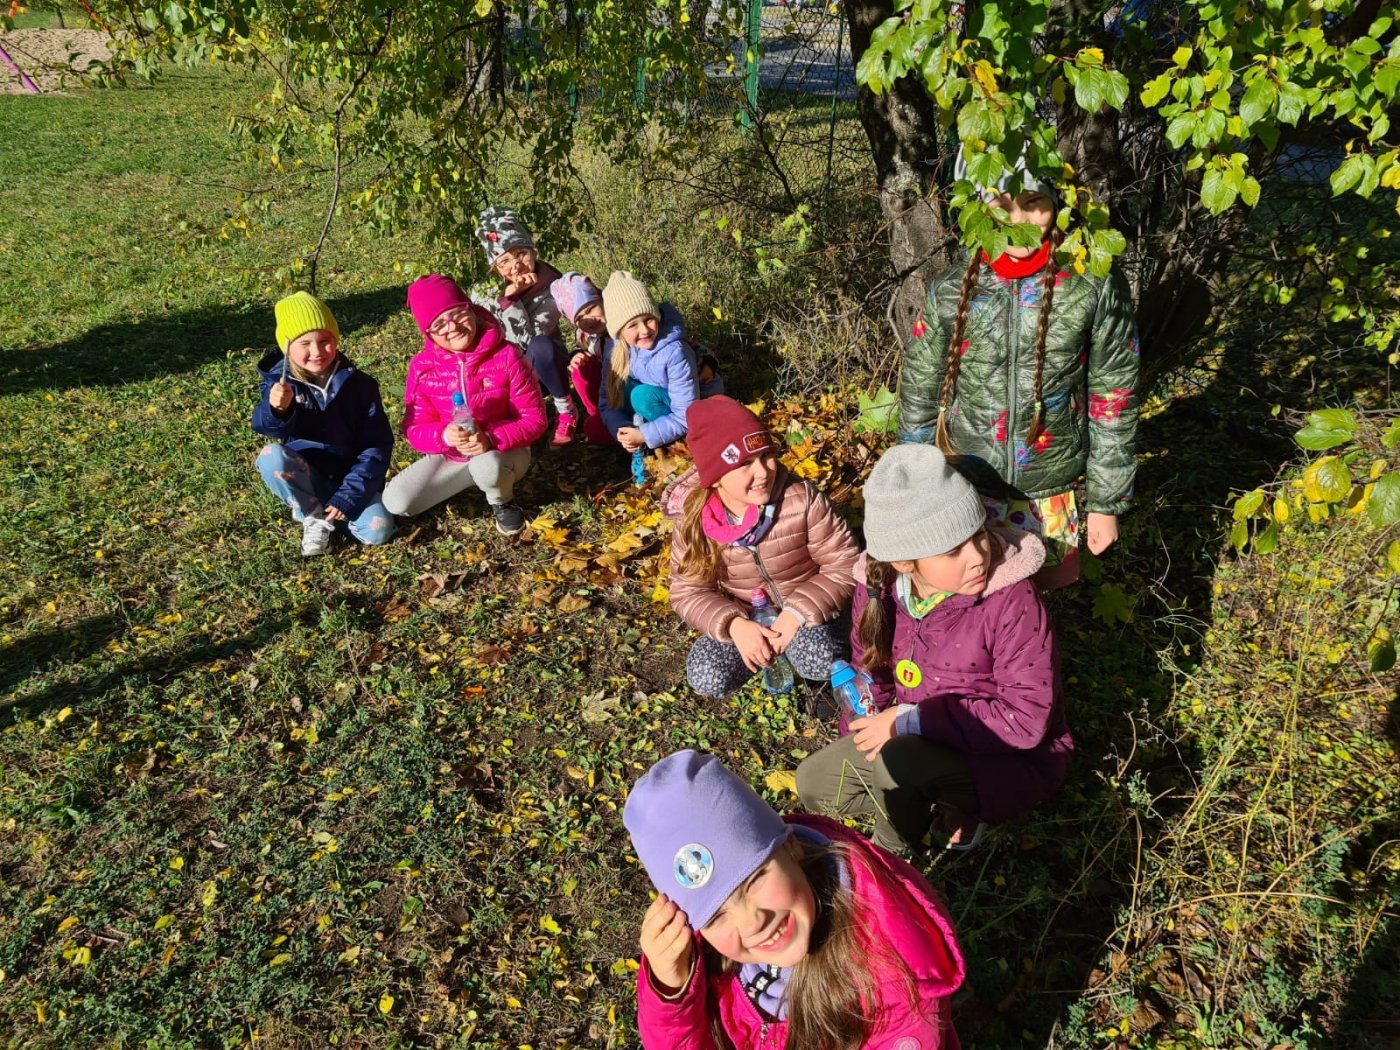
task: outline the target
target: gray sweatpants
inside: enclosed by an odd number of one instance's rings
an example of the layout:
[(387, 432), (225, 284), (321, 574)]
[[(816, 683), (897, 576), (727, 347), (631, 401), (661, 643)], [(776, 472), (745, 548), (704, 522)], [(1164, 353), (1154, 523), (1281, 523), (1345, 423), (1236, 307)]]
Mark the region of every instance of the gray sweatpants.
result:
[(489, 505), (496, 506), (510, 502), (514, 486), (526, 474), (531, 461), (530, 448), (524, 447), (501, 452), (493, 450), (473, 457), (465, 462), (450, 460), (441, 455), (425, 455), (389, 480), (381, 501), (392, 514), (411, 518), (458, 494), (474, 487), (482, 491)]

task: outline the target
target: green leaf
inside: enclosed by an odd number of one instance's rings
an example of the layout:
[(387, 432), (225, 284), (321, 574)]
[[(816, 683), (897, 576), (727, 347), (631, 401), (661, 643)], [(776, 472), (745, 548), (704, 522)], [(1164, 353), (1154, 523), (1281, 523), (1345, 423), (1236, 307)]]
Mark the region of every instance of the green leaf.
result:
[(1310, 501), (1318, 503), (1339, 503), (1348, 496), (1352, 487), (1352, 480), (1350, 472), (1342, 461), (1336, 456), (1326, 456), (1309, 465), (1303, 476), (1303, 486), (1304, 494)]
[(1400, 418), (1396, 418), (1390, 425), (1382, 436), (1381, 440), (1384, 447), (1388, 449), (1393, 449), (1400, 445)]
[(1230, 545), (1238, 552), (1242, 552), (1248, 541), (1249, 533), (1247, 524), (1243, 521), (1236, 521), (1231, 528), (1229, 536)]
[(1400, 540), (1394, 540), (1389, 546), (1387, 552), (1387, 561), (1392, 572), (1400, 577)]
[(1384, 475), (1376, 482), (1366, 506), (1367, 513), (1374, 525), (1383, 528), (1400, 521), (1400, 472), (1393, 471)]
[(1256, 535), (1254, 543), (1254, 550), (1261, 555), (1268, 555), (1273, 553), (1277, 548), (1279, 540), (1279, 526), (1272, 521), (1268, 526)]
[(1204, 176), (1201, 191), (1201, 201), (1212, 214), (1220, 214), (1231, 206), (1237, 198), (1238, 192), (1230, 186), (1225, 171), (1217, 167), (1211, 167)]
[(898, 397), (887, 387), (881, 387), (872, 398), (863, 391), (858, 393), (858, 402), (859, 412), (852, 428), (856, 433), (895, 433), (898, 429)]
[(1131, 623), (1133, 618), (1132, 608), (1122, 588), (1115, 584), (1104, 584), (1098, 591), (1094, 599), (1093, 615), (1108, 624), (1112, 624), (1116, 622)]
[(1390, 670), (1396, 664), (1396, 649), (1393, 639), (1389, 637), (1377, 637), (1372, 639), (1368, 647), (1370, 666), (1373, 673), (1383, 673)]
[(1319, 451), (1331, 448), (1351, 440), (1355, 434), (1356, 422), (1354, 415), (1350, 411), (1339, 409), (1332, 409), (1310, 413), (1306, 425), (1295, 434), (1295, 441), (1303, 448), (1314, 451)]
[(1308, 418), (1308, 423), (1321, 429), (1345, 431), (1349, 435), (1354, 435), (1357, 425), (1357, 420), (1355, 415), (1351, 410), (1338, 408), (1310, 411)]
[(1154, 108), (1164, 99), (1171, 86), (1171, 76), (1167, 73), (1163, 73), (1146, 84), (1140, 94), (1140, 100), (1145, 107)]
[(1240, 497), (1234, 506), (1233, 515), (1234, 521), (1241, 522), (1255, 514), (1264, 504), (1265, 495), (1262, 489), (1256, 489)]
[(1353, 154), (1346, 158), (1332, 175), (1330, 180), (1333, 196), (1340, 195), (1358, 184), (1365, 177), (1370, 158), (1363, 154)]
[(1263, 75), (1251, 85), (1242, 98), (1239, 108), (1239, 115), (1247, 126), (1255, 124), (1273, 111), (1278, 95), (1277, 89), (1268, 75)]
[(1196, 115), (1190, 111), (1171, 118), (1166, 133), (1166, 137), (1170, 145), (1174, 148), (1179, 148), (1192, 136), (1197, 120)]

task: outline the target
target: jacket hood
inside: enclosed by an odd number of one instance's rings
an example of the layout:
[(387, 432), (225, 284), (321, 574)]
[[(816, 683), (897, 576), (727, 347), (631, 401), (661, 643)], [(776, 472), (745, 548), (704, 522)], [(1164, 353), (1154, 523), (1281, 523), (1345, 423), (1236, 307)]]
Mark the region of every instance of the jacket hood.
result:
[[(1045, 546), (1040, 537), (1027, 531), (1009, 526), (987, 528), (993, 540), (993, 565), (986, 589), (973, 600), (981, 599), (1031, 577), (1042, 568), (1046, 555)], [(863, 551), (853, 570), (857, 585), (863, 587), (869, 586), (866, 570), (868, 554)]]

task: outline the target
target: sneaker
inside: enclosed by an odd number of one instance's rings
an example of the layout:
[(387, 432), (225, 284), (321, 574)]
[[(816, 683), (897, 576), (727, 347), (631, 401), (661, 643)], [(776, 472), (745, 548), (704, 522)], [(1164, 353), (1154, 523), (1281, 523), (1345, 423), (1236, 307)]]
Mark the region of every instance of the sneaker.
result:
[(335, 530), (335, 524), (316, 514), (316, 516), (307, 516), (303, 521), (303, 530), (301, 548), (303, 556), (309, 557), (324, 554), (328, 549), (331, 537)]
[(551, 441), (551, 445), (556, 447), (566, 445), (572, 442), (574, 434), (578, 424), (576, 415), (572, 413), (558, 415), (555, 429)]
[(520, 508), (514, 504), (502, 504), (500, 505), (493, 505), (492, 510), (496, 528), (503, 536), (515, 536), (525, 529), (525, 518)]

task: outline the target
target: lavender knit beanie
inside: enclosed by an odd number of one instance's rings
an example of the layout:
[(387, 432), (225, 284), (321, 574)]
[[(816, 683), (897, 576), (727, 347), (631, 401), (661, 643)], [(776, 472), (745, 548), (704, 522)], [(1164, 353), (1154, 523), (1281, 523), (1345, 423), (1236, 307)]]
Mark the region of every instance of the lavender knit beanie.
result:
[(599, 289), (587, 276), (575, 271), (569, 271), (550, 284), (550, 294), (564, 317), (572, 324), (579, 310), (592, 302), (601, 302), (602, 295)]
[(869, 556), (882, 561), (916, 560), (952, 551), (984, 526), (986, 513), (981, 498), (973, 486), (948, 463), (942, 451), (930, 444), (912, 443), (896, 445), (885, 452), (872, 470), (863, 491), (866, 508), (864, 530)]
[(665, 894), (684, 911), (691, 927), (697, 931), (708, 923), (732, 892), (785, 842), (793, 830), (751, 788), (713, 756), (686, 749), (661, 759), (636, 781), (625, 804), (623, 818), (637, 855), (659, 893)]

